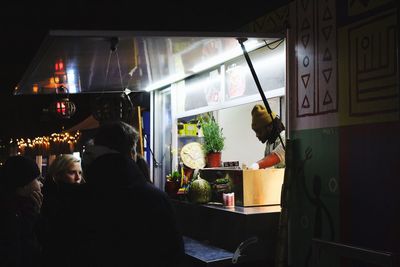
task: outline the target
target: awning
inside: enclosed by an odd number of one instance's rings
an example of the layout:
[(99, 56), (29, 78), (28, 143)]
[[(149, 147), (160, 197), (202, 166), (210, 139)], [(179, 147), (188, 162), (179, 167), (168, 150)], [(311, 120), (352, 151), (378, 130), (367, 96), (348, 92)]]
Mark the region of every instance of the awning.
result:
[(99, 123), (93, 116), (92, 114), (85, 119), (79, 123), (64, 131), (67, 132), (73, 132), (79, 130), (79, 131), (86, 130), (94, 129), (99, 127)]
[(179, 81), (242, 55), (242, 50), (236, 38), (247, 38), (245, 45), (248, 52), (252, 51), (278, 40), (284, 36), (276, 34), (236, 33), (206, 33), (184, 32), (141, 32), (119, 31), (50, 31), (31, 64), (16, 88), (14, 94), (62, 94), (112, 92), (133, 92), (148, 91), (164, 87), (174, 82)]

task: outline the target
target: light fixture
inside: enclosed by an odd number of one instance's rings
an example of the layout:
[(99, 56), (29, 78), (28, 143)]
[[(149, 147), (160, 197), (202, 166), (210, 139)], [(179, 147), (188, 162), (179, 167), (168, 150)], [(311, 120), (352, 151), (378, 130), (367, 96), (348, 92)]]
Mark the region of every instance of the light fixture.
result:
[(59, 117), (64, 119), (68, 119), (72, 117), (75, 114), (76, 110), (76, 106), (74, 102), (70, 101), (68, 97), (67, 97), (59, 100), (57, 100), (51, 104), (50, 109), (53, 113)]

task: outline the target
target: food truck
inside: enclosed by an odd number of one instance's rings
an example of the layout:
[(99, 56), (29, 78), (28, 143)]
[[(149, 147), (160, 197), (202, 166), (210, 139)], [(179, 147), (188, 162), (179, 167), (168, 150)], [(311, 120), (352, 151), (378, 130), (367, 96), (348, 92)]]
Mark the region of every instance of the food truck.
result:
[[(16, 90), (16, 94), (53, 93), (99, 93), (105, 96), (118, 91), (122, 96), (147, 95), (151, 113), (142, 124), (150, 129), (147, 146), (155, 156), (147, 155), (154, 184), (163, 190), (167, 177), (178, 171), (189, 156), (197, 157), (200, 152), (195, 150), (181, 155), (182, 149), (191, 143), (201, 143), (204, 138), (198, 125), (206, 114), (211, 114), (221, 127), (225, 138), (220, 167), (210, 170), (205, 165), (199, 172), (201, 177), (215, 182), (228, 176), (236, 183), (235, 208), (209, 203), (197, 204), (177, 198), (173, 200), (188, 249), (186, 255), (195, 262), (229, 264), (244, 262), (265, 264), (282, 259), (291, 266), (305, 266), (321, 261), (322, 266), (341, 266), (344, 254), (347, 261), (355, 260), (389, 266), (399, 248), (398, 216), (393, 215), (399, 209), (398, 176), (399, 97), (398, 90), (398, 9), (390, 1), (362, 3), (358, 1), (295, 1), (271, 14), (267, 14), (247, 27), (247, 33), (114, 32), (51, 32), (41, 51)], [(245, 193), (264, 186), (251, 187), (246, 182), (245, 167), (261, 158), (265, 150), (250, 128), (250, 110), (255, 103), (264, 103), (237, 38), (246, 38), (245, 45), (264, 93), (272, 110), (280, 116), (286, 127), (286, 138), (293, 141), (293, 166), (286, 165), (282, 184), (287, 176), (291, 178), (290, 188), (279, 188), (281, 200), (245, 200)], [(55, 74), (54, 65), (61, 58), (65, 67), (77, 70), (66, 73), (66, 79), (50, 80)], [(281, 215), (288, 215), (287, 226), (289, 232), (280, 232)], [(285, 198), (289, 200), (286, 207), (290, 210), (285, 214), (282, 202)], [(219, 254), (218, 259), (203, 256)], [(265, 32), (279, 32), (282, 34), (269, 34)]]
[[(239, 33), (217, 33), (131, 32), (51, 31), (44, 42), (36, 59), (16, 89), (16, 94), (47, 94), (66, 95), (80, 93), (94, 93), (97, 97), (96, 118), (100, 120), (106, 115), (97, 111), (114, 100), (107, 96), (115, 95), (126, 102), (121, 102), (122, 114), (129, 103), (126, 99), (133, 98), (137, 95), (148, 95), (150, 110), (149, 119), (140, 121), (151, 129), (149, 146), (155, 155), (148, 157), (153, 183), (164, 191), (168, 175), (175, 171), (186, 174), (186, 178), (181, 178), (182, 196), (170, 196), (175, 199), (178, 211), (182, 209), (180, 202), (189, 200), (185, 196), (191, 180), (197, 178), (187, 174), (186, 169), (200, 169), (200, 175), (213, 184), (217, 174), (222, 177), (231, 174), (234, 185), (230, 192), (236, 194), (231, 213), (245, 216), (268, 214), (265, 210), (267, 205), (275, 205), (272, 213), (278, 219), (281, 187), (283, 182), (284, 169), (273, 172), (268, 170), (247, 171), (245, 166), (263, 157), (264, 146), (256, 137), (251, 128), (251, 109), (257, 103), (264, 103), (243, 53), (248, 53), (261, 84), (263, 93), (274, 112), (285, 121), (286, 117), (285, 97), (286, 93), (286, 47), (285, 36), (277, 34), (263, 35)], [(224, 135), (222, 156), (216, 168), (212, 168), (205, 162), (206, 156), (203, 149), (204, 137), (199, 120), (209, 115), (220, 127)], [(215, 245), (232, 253), (243, 242), (250, 238), (250, 230), (242, 229), (243, 234), (233, 242), (220, 238)], [(263, 243), (269, 237), (263, 232), (253, 234)], [(185, 230), (185, 236), (195, 238), (194, 228)], [(182, 211), (182, 224), (188, 225), (185, 216), (191, 212)], [(211, 236), (201, 236), (194, 239), (203, 242), (209, 240)], [(236, 167), (223, 167), (224, 163), (235, 163)], [(216, 198), (214, 202), (222, 204), (222, 199)], [(220, 207), (210, 207), (214, 213)], [(273, 259), (271, 255), (259, 259)], [(276, 230), (277, 224), (270, 226)], [(263, 234), (263, 240), (257, 234)], [(269, 244), (271, 252), (274, 246)], [(262, 222), (255, 220), (255, 225)]]

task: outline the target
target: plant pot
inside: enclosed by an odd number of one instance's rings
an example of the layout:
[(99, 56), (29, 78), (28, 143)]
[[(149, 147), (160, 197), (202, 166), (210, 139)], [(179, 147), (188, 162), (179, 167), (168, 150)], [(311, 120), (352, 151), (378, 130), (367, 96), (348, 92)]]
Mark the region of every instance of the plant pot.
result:
[(207, 154), (207, 167), (211, 167), (209, 168), (216, 167), (220, 167), (221, 165), (221, 152), (212, 152)]
[(167, 180), (165, 183), (165, 191), (171, 198), (175, 198), (177, 197), (177, 193), (180, 187), (180, 183), (175, 181), (171, 181)]

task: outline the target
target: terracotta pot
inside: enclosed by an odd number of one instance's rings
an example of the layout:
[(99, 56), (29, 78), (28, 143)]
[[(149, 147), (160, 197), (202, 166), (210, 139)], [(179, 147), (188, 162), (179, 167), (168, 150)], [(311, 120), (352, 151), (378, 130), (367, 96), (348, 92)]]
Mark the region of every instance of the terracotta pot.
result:
[(180, 183), (178, 182), (172, 181), (168, 181), (168, 179), (165, 183), (165, 191), (171, 198), (175, 198), (177, 197), (177, 193), (180, 187)]
[(209, 168), (216, 167), (220, 167), (221, 165), (221, 152), (212, 152), (207, 154), (207, 167), (211, 167)]

